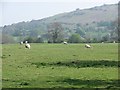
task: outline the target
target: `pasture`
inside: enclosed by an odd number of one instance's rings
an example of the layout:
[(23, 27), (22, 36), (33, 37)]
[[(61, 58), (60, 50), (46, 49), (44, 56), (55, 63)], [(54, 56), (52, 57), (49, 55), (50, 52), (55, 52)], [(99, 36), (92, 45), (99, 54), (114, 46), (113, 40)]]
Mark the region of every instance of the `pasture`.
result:
[(62, 44), (31, 44), (31, 49), (26, 49), (25, 50), (24, 45), (14, 44), (6, 44), (2, 45), (2, 71), (2, 82), (3, 88), (119, 88), (118, 83), (118, 44), (111, 43), (107, 43), (101, 44), (102, 43), (97, 43), (95, 44), (91, 44), (93, 48), (85, 48), (84, 45), (86, 44), (70, 44), (66, 45)]

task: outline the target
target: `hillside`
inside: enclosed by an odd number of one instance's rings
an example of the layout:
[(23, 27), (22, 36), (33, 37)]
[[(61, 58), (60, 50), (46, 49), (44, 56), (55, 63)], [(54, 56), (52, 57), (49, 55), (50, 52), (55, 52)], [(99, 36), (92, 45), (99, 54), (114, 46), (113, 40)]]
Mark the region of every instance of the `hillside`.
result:
[(78, 28), (81, 30), (79, 31), (84, 33), (86, 34), (82, 37), (84, 38), (88, 38), (92, 39), (93, 38), (97, 38), (97, 39), (101, 38), (106, 35), (111, 33), (112, 29), (114, 29), (114, 27), (110, 28), (115, 20), (117, 20), (118, 12), (118, 5), (116, 4), (112, 4), (110, 5), (106, 5), (98, 6), (91, 8), (85, 9), (81, 9), (77, 8), (75, 11), (63, 13), (59, 14), (49, 17), (38, 20), (33, 20), (29, 22), (22, 22), (6, 26), (2, 27), (3, 29), (3, 34), (7, 34), (11, 35), (16, 38), (22, 37), (24, 38), (30, 36), (30, 37), (41, 36), (46, 39), (45, 35), (48, 31), (48, 27), (51, 23), (58, 22), (61, 24), (64, 29), (65, 38), (69, 38), (73, 33), (75, 33)]
[(55, 16), (43, 19), (42, 21), (47, 23), (55, 21), (57, 22), (68, 23), (79, 23), (83, 24), (95, 22), (106, 21), (112, 21), (116, 19), (118, 14), (118, 8), (117, 4), (112, 4), (114, 5), (109, 5), (97, 6), (92, 8), (86, 9), (82, 9), (84, 10), (79, 9), (79, 8), (74, 11), (68, 13), (64, 13), (56, 15)]

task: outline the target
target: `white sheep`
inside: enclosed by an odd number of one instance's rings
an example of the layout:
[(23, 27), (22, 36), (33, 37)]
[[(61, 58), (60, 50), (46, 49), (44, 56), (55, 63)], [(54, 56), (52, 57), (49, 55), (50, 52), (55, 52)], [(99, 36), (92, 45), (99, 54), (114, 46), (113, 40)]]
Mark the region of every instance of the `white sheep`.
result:
[(64, 41), (63, 43), (66, 44), (68, 43)]
[(25, 41), (25, 44), (29, 43), (27, 42), (29, 41)]
[(116, 43), (114, 40), (113, 43)]
[(88, 44), (85, 44), (86, 49), (87, 48), (91, 48), (92, 47)]
[(31, 49), (29, 48), (31, 47), (29, 43), (26, 43), (25, 46), (25, 48)]
[(23, 45), (23, 42), (20, 42), (20, 45)]

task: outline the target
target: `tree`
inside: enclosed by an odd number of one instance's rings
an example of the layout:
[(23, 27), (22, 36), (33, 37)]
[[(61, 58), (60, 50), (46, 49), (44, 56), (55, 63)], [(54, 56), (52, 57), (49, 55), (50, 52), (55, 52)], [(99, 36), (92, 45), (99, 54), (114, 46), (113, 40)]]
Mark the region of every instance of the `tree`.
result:
[(118, 41), (119, 31), (118, 32), (119, 28), (118, 30), (119, 26), (119, 19), (117, 19), (113, 21), (112, 20), (109, 26), (107, 27), (109, 31), (110, 29), (110, 41)]
[(97, 25), (99, 27), (100, 27), (109, 26), (107, 27), (111, 26), (111, 23), (106, 21), (100, 21), (102, 22), (98, 22)]
[[(13, 37), (9, 35), (6, 34), (2, 34), (2, 44), (13, 43), (15, 43), (15, 41)], [(0, 37), (1, 37), (1, 36), (0, 35)], [(0, 43), (1, 43), (1, 42), (0, 41)]]
[[(120, 44), (120, 16), (118, 19), (118, 25), (117, 29), (118, 33), (118, 41)], [(120, 2), (119, 3), (120, 5)], [(120, 8), (120, 7), (119, 6), (119, 8)]]
[(30, 43), (34, 43), (35, 42), (35, 38), (31, 37), (27, 37), (26, 40), (25, 38), (23, 42), (28, 41)]
[(106, 41), (110, 41), (110, 34), (108, 34), (102, 37), (102, 42)]
[(92, 42), (95, 43), (99, 42), (98, 41), (97, 38), (93, 38)]
[(63, 28), (61, 24), (57, 22), (53, 23), (48, 26), (48, 38), (49, 36), (48, 41), (54, 43), (59, 43), (63, 41)]
[(37, 37), (36, 43), (43, 43), (44, 42), (42, 38), (40, 36), (38, 39)]
[(77, 24), (76, 27), (75, 31), (76, 29), (76, 33), (80, 34), (80, 36), (84, 37), (85, 33), (82, 28), (80, 24)]
[(79, 34), (72, 34), (69, 39), (68, 42), (71, 43), (78, 43), (82, 42), (82, 40)]

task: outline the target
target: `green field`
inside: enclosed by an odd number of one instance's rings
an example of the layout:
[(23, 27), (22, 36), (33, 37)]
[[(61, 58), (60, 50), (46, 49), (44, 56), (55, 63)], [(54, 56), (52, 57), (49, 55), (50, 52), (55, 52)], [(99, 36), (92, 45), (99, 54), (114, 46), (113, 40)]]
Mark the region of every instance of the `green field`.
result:
[(98, 43), (100, 44), (91, 44), (92, 46), (93, 47), (88, 49), (84, 47), (84, 44), (70, 44), (66, 45), (62, 44), (31, 44), (31, 49), (26, 49), (25, 50), (24, 45), (14, 44), (6, 44), (2, 45), (2, 71), (3, 69), (2, 76), (2, 82), (3, 88), (119, 88), (118, 83), (118, 44), (108, 43), (103, 43), (105, 44)]

